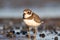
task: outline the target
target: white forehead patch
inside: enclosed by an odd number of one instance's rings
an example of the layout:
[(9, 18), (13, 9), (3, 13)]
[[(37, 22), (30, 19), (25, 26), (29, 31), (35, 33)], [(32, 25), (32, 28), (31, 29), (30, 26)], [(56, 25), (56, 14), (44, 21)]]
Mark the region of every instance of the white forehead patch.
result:
[(24, 11), (24, 13), (28, 13), (26, 12)]

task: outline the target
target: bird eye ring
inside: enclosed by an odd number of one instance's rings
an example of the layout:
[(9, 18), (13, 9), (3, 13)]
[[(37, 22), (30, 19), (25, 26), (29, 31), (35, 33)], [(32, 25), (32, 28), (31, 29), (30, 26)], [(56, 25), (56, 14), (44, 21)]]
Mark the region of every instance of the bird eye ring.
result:
[(28, 13), (30, 13), (29, 11)]
[(28, 14), (31, 14), (31, 12), (28, 12)]

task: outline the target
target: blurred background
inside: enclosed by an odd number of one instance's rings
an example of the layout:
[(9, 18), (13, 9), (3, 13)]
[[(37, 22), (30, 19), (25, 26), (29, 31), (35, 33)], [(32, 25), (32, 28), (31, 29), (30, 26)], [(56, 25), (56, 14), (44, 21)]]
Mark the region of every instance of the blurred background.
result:
[[(13, 20), (14, 22), (17, 22), (18, 19), (18, 22), (21, 22), (22, 19), (23, 11), (25, 8), (28, 8), (30, 9), (38, 15), (39, 15), (42, 20), (44, 20), (45, 23), (47, 23), (47, 21), (50, 22), (51, 25), (51, 22), (57, 25), (60, 26), (60, 0), (0, 0), (0, 23), (5, 23), (6, 20), (10, 21), (10, 20)], [(50, 21), (52, 21), (50, 22)]]
[[(0, 26), (3, 27), (4, 26), (9, 27), (7, 26), (18, 27), (23, 27), (24, 28), (26, 26), (23, 21), (22, 16), (23, 18), (23, 10), (27, 8), (29, 8), (30, 9), (38, 15), (40, 16), (38, 17), (40, 17), (43, 22), (44, 20), (44, 23), (40, 26), (39, 26), (38, 30), (43, 30), (41, 29), (48, 30), (54, 30), (56, 32), (55, 30), (60, 30), (60, 0), (0, 0)], [(1, 31), (1, 28), (0, 29)]]
[(49, 18), (51, 17), (52, 18), (60, 17), (60, 0), (0, 0), (0, 18), (18, 18), (22, 17), (23, 11), (25, 8), (30, 8), (30, 9), (41, 17), (46, 18), (46, 17)]

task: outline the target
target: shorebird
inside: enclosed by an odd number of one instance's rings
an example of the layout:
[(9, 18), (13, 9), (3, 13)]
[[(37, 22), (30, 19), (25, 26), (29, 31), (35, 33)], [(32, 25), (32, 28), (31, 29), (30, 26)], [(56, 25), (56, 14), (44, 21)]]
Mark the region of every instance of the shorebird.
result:
[(29, 33), (30, 29), (31, 26), (34, 30), (34, 39), (32, 40), (36, 40), (37, 28), (37, 27), (43, 23), (43, 21), (41, 21), (40, 17), (36, 14), (33, 12), (31, 11), (33, 10), (27, 9), (26, 8), (23, 12), (23, 20), (28, 27), (28, 37), (30, 40), (30, 31)]

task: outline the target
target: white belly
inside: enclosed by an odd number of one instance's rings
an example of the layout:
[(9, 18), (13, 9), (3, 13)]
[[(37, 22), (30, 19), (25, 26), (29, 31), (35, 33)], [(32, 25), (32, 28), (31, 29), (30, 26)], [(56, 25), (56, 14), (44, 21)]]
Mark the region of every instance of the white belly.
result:
[(42, 23), (38, 23), (33, 20), (34, 19), (30, 20), (24, 19), (24, 21), (27, 25), (32, 26), (38, 26)]

